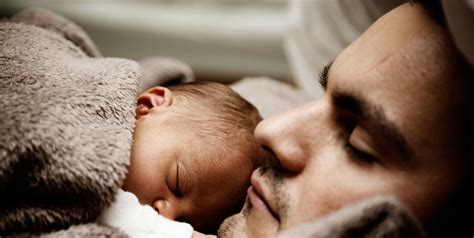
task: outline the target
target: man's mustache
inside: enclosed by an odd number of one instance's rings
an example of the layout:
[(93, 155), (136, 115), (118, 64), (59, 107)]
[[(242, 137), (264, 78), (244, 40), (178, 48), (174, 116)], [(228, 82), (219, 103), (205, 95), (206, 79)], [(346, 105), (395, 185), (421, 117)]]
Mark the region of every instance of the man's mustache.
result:
[[(260, 172), (262, 176), (270, 176), (277, 177), (274, 179), (282, 179), (284, 171), (284, 169), (278, 159), (274, 152), (270, 149), (264, 146), (263, 151), (264, 149), (265, 158), (262, 164), (259, 168)], [(272, 175), (267, 175), (269, 172), (269, 170)]]
[(277, 212), (279, 216), (278, 219), (286, 218), (288, 211), (288, 197), (283, 188), (284, 180), (285, 175), (289, 173), (288, 171), (284, 169), (274, 153), (270, 150), (266, 149), (267, 154), (266, 158), (263, 163), (259, 168), (259, 172), (262, 178), (265, 180), (265, 184), (269, 187), (271, 191), (274, 196), (272, 198), (277, 206)]

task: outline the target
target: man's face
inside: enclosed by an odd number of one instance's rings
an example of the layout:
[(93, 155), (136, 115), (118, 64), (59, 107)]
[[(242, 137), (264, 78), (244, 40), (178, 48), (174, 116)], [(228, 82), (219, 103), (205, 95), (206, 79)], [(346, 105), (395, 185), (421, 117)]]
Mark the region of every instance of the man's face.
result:
[(450, 191), (461, 179), (463, 167), (457, 145), (456, 115), (461, 97), (456, 75), (456, 54), (444, 31), (435, 24), (421, 7), (405, 4), (382, 17), (365, 33), (337, 57), (326, 75), (326, 94), (321, 98), (274, 118), (266, 119), (257, 126), (255, 136), (260, 143), (273, 151), (275, 159), (253, 173), (246, 206), (241, 213), (226, 220), (220, 230), (222, 236), (231, 235), (257, 237), (273, 236), (279, 231), (298, 224), (314, 220), (353, 202), (375, 195), (394, 195), (403, 202), (423, 221), (439, 206), (443, 204)]
[[(180, 100), (175, 98), (172, 104), (165, 106), (156, 106), (152, 108), (141, 107), (139, 99), (139, 110), (149, 110), (138, 116), (134, 133), (134, 140), (132, 149), (131, 162), (123, 188), (133, 193), (139, 198), (140, 202), (152, 206), (162, 215), (170, 219), (184, 221), (192, 224), (195, 229), (202, 232), (216, 232), (218, 226), (224, 218), (235, 212), (243, 204), (251, 173), (256, 167), (252, 157), (259, 148), (256, 143), (248, 143), (246, 147), (243, 142), (238, 141), (238, 135), (230, 136), (217, 141), (201, 133), (197, 127), (190, 125), (185, 116), (176, 114), (176, 110), (185, 110), (179, 106)], [(192, 115), (195, 120), (200, 116), (196, 113)], [(240, 142), (240, 150), (233, 149)], [(206, 119), (201, 123), (209, 123)], [(158, 97), (156, 94), (149, 97)], [(150, 95), (155, 91), (150, 90)], [(155, 99), (159, 101), (163, 99)]]

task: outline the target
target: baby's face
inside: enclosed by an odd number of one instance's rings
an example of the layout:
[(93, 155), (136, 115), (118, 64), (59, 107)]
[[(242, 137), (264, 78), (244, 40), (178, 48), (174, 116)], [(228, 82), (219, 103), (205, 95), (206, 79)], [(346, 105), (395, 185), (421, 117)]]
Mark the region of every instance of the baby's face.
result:
[(244, 201), (252, 171), (257, 167), (258, 147), (254, 142), (240, 141), (240, 150), (236, 148), (237, 136), (231, 136), (223, 140), (234, 140), (226, 145), (225, 141), (212, 140), (198, 134), (197, 129), (189, 126), (184, 122), (176, 123), (172, 114), (164, 112), (151, 112), (145, 116), (138, 118), (134, 134), (134, 141), (132, 149), (131, 162), (126, 180), (124, 184), (124, 189), (134, 193), (142, 203), (152, 206), (162, 215), (170, 219), (189, 222), (197, 231), (214, 233), (223, 219), (239, 209)]

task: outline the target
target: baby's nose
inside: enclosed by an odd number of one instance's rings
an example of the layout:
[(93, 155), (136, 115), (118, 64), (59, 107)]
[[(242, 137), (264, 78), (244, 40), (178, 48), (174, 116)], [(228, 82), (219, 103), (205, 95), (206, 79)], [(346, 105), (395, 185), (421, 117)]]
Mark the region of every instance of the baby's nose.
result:
[(178, 202), (176, 201), (172, 201), (164, 199), (157, 199), (153, 204), (154, 209), (158, 211), (159, 214), (169, 219), (174, 220), (181, 220), (182, 218), (181, 210)]

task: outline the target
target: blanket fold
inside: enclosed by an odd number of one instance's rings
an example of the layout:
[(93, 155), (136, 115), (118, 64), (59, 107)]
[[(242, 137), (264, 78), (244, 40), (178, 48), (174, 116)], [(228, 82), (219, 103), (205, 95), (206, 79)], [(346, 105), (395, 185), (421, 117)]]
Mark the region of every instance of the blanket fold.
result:
[(87, 56), (94, 57), (100, 57), (101, 55), (97, 47), (85, 32), (78, 26), (74, 23), (63, 17), (41, 8), (31, 8), (20, 12), (13, 16), (9, 21), (12, 22), (22, 23), (39, 27), (50, 31), (55, 32), (60, 35), (74, 44), (84, 52)]

